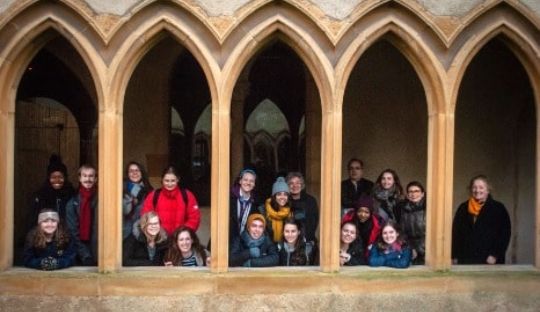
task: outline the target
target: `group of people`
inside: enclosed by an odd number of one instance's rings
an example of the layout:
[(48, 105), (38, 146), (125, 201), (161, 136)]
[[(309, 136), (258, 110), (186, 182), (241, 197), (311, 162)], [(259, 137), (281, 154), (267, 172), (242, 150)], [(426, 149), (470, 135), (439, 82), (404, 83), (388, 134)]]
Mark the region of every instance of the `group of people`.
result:
[[(401, 268), (407, 267), (411, 264), (424, 264), (426, 251), (425, 245), (426, 227), (426, 193), (423, 185), (418, 180), (408, 183), (404, 191), (397, 173), (391, 169), (382, 170), (375, 183), (363, 178), (363, 162), (358, 159), (351, 159), (348, 164), (349, 178), (342, 182), (342, 219), (340, 261), (341, 265), (349, 265), (368, 264), (372, 266), (387, 266)], [(511, 231), (510, 217), (503, 204), (493, 199), (490, 193), (491, 187), (486, 176), (479, 175), (472, 178), (469, 186), (470, 198), (459, 206), (454, 218), (452, 236), (452, 263), (457, 264), (504, 264), (506, 250), (510, 241)]]
[[(384, 266), (405, 268), (412, 264), (424, 264), (425, 258), (426, 208), (424, 186), (418, 181), (409, 182), (404, 193), (397, 173), (391, 169), (384, 170), (374, 183), (363, 177), (363, 162), (357, 158), (348, 162), (349, 178), (342, 182), (342, 221), (340, 237), (340, 265)], [(273, 184), (270, 198), (260, 200), (255, 193), (257, 177), (255, 170), (247, 168), (239, 173), (232, 186), (230, 194), (229, 247), (229, 262), (231, 266), (255, 267), (317, 265), (319, 260), (316, 234), (319, 221), (319, 208), (315, 199), (305, 191), (305, 182), (302, 173), (292, 172), (283, 177), (278, 177)], [(197, 235), (201, 216), (196, 198), (193, 193), (179, 185), (180, 176), (173, 166), (166, 167), (161, 177), (161, 187), (154, 190), (142, 165), (131, 161), (126, 167), (122, 202), (123, 224), (123, 266), (157, 265), (174, 266), (205, 266), (210, 264), (210, 243), (204, 248)], [(45, 183), (33, 196), (33, 223), (37, 225), (28, 233), (24, 249), (24, 264), (28, 267), (45, 270), (53, 270), (75, 265), (97, 265), (98, 211), (96, 186), (98, 173), (92, 165), (82, 165), (78, 170), (79, 186), (76, 191), (68, 180), (66, 167), (58, 156), (53, 155), (50, 160)], [(503, 263), (510, 236), (510, 220), (504, 205), (492, 199), (487, 178), (479, 176), (470, 181), (471, 198), (458, 208), (453, 224), (452, 259), (455, 264)]]

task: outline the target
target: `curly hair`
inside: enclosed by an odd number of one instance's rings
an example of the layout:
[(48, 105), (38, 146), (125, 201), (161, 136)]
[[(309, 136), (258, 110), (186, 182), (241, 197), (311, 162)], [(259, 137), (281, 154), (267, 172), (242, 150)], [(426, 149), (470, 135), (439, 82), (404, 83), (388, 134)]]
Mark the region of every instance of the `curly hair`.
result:
[(183, 226), (174, 231), (169, 247), (166, 253), (164, 258), (164, 262), (170, 262), (176, 266), (181, 265), (181, 261), (183, 260), (182, 254), (178, 246), (178, 239), (179, 235), (183, 232), (188, 232), (191, 238), (192, 242), (192, 249), (195, 253), (200, 255), (202, 257), (203, 265), (206, 266), (206, 252), (204, 248), (201, 244), (199, 239), (195, 232), (191, 228)]
[[(64, 227), (62, 222), (59, 221), (57, 225), (57, 229), (53, 235), (52, 241), (56, 243), (58, 249), (62, 249), (68, 245), (70, 240), (70, 236), (68, 232)], [(41, 227), (39, 223), (34, 229), (32, 240), (32, 244), (34, 248), (41, 249), (45, 249), (47, 242), (47, 237)], [(44, 209), (40, 211), (42, 212), (54, 211), (55, 210), (49, 209)]]

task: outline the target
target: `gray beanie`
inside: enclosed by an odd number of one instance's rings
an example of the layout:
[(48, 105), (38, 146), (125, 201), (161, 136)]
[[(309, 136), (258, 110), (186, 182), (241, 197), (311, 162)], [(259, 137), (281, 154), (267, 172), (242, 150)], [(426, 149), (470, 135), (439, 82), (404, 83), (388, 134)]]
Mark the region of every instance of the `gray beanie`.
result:
[(284, 178), (282, 177), (278, 177), (274, 183), (272, 187), (272, 196), (279, 192), (284, 192), (289, 193), (289, 188)]

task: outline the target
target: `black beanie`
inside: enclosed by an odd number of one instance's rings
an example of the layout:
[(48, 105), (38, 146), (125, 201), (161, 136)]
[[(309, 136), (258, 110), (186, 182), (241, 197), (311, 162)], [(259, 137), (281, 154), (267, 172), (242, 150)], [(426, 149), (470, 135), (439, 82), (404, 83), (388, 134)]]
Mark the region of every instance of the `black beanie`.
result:
[(47, 177), (48, 177), (54, 172), (58, 171), (62, 173), (63, 173), (64, 177), (67, 177), (67, 168), (63, 162), (60, 156), (53, 153), (50, 157), (48, 166), (47, 167)]

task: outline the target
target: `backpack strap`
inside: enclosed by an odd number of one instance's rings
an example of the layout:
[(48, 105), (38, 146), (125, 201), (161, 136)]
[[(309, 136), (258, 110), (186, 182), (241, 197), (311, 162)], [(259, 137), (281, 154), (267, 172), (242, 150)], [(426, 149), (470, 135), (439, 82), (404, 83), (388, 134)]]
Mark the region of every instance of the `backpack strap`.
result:
[(180, 190), (186, 209), (188, 205), (188, 197), (187, 192), (185, 188), (180, 187)]
[(157, 205), (158, 200), (160, 192), (161, 192), (161, 188), (159, 188), (155, 190), (153, 196), (153, 206), (154, 212)]

